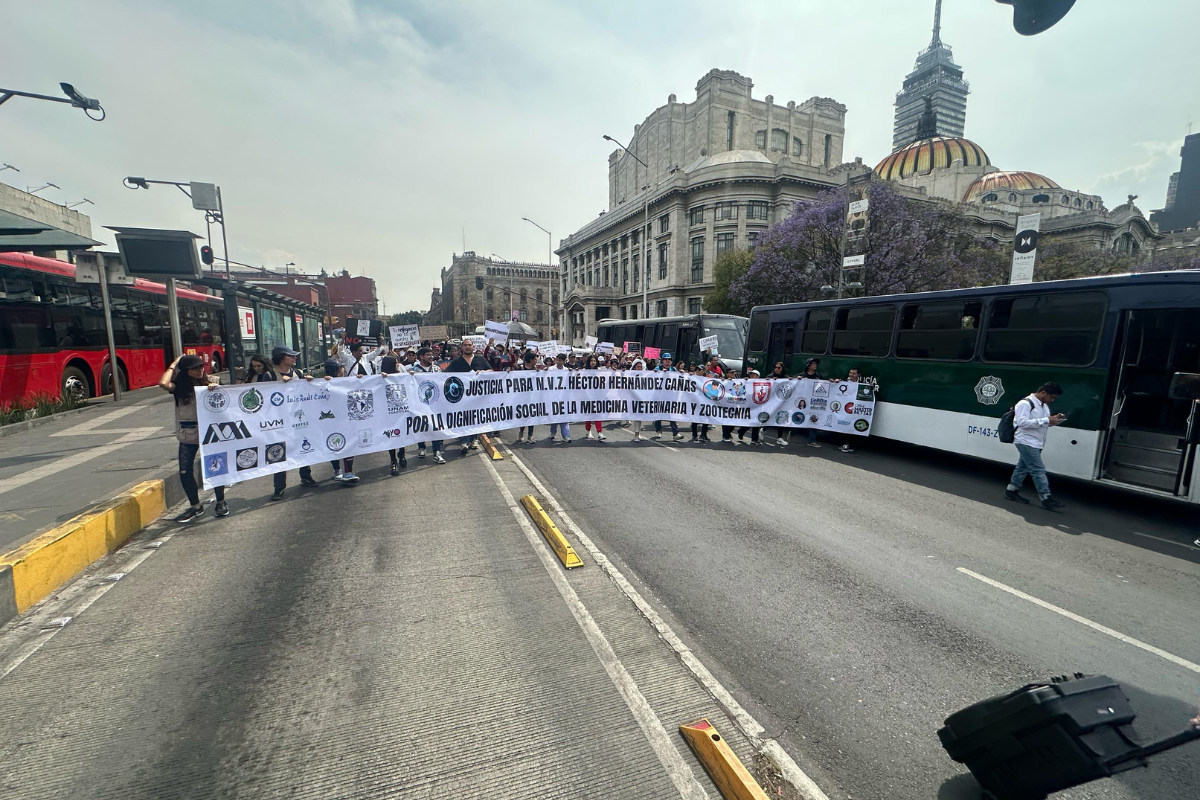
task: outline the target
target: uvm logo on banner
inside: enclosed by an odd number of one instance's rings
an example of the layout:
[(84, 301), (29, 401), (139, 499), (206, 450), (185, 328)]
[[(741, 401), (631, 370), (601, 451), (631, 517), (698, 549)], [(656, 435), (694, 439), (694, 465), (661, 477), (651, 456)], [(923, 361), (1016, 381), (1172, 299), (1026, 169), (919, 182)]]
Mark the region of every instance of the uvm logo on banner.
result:
[(251, 435), (243, 421), (234, 421), (210, 424), (204, 437), (203, 444), (208, 445), (213, 443), (239, 440), (251, 438)]
[(770, 399), (771, 393), (771, 383), (767, 381), (754, 381), (752, 384), (752, 399), (754, 403), (760, 405), (765, 403)]

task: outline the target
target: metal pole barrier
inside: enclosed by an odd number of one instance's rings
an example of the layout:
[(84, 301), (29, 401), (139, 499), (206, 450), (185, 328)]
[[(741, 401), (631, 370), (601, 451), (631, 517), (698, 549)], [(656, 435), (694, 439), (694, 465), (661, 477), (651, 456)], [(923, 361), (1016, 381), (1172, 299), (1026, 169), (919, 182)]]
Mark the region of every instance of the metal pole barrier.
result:
[(107, 272), (103, 254), (98, 253), (97, 258), (99, 270), (99, 285), (101, 294), (106, 331), (114, 402), (121, 402), (120, 373), (120, 368), (117, 360), (110, 301), (107, 283)]
[(226, 279), (231, 281), (230, 274), (230, 262), (228, 256), (228, 250), (226, 224), (220, 187), (218, 185), (217, 189), (218, 211), (220, 218), (220, 222), (222, 230), (223, 253), (225, 265)]
[(167, 293), (172, 346), (174, 354), (176, 359), (183, 355), (181, 336), (181, 329), (178, 308), (176, 289), (176, 282), (174, 278), (167, 278)]

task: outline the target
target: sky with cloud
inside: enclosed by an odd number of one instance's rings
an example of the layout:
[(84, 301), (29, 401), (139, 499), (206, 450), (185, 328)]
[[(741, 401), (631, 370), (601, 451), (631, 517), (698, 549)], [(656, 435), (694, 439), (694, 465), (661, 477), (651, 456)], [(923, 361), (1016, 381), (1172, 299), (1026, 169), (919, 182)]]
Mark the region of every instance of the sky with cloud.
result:
[[(186, 228), (203, 234), (204, 220), (176, 190), (129, 191), (120, 182), (127, 175), (222, 185), (232, 259), (277, 268), (292, 261), (305, 271), (344, 269), (376, 278), (389, 312), (426, 308), (440, 270), (463, 248), (512, 260), (545, 261), (548, 237), (521, 217), (533, 219), (559, 239), (591, 220), (606, 205), (607, 133), (621, 140), (671, 93), (690, 102), (696, 81), (713, 67), (735, 70), (755, 80), (754, 96), (773, 95), (777, 103), (828, 95), (848, 106), (845, 156), (874, 164), (889, 152), (894, 95), (930, 36), (933, 0), (788, 0), (784, 2), (602, 2), (396, 0), (87, 0), (1, 0), (4, 87), (55, 95), (59, 80), (101, 100), (110, 116), (97, 124), (67, 106), (17, 98), (0, 107), (0, 160), (22, 170), (0, 172), (0, 180), (24, 188), (51, 181), (63, 188), (40, 193), (59, 204), (88, 199), (96, 237), (111, 242), (101, 225)], [(1027, 39), (1012, 32), (1009, 8), (987, 0), (944, 0), (943, 33), (971, 86), (966, 131), (1001, 168), (1040, 171), (1066, 187), (1103, 195), (1110, 208), (1136, 193), (1143, 211), (1161, 207), (1189, 121), (1200, 127), (1199, 3), (1189, 0), (1083, 0), (1051, 31)]]

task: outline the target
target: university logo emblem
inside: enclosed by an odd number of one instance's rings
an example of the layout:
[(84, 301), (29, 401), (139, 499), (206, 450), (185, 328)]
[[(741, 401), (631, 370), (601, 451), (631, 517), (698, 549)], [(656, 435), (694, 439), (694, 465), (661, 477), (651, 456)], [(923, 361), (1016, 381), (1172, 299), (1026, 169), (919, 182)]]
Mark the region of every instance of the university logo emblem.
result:
[(844, 403), (843, 408), (844, 413), (849, 415), (854, 413), (854, 404), (851, 400)]
[(981, 377), (974, 389), (978, 402), (985, 405), (996, 405), (1005, 393), (1005, 391), (1000, 378), (992, 376)]
[(256, 447), (237, 450), (235, 459), (238, 471), (252, 469), (258, 466), (258, 451)]
[(818, 398), (814, 398), (811, 402), (811, 409), (815, 411), (824, 411), (827, 407), (827, 400)]
[(457, 403), (463, 398), (465, 390), (463, 382), (458, 377), (450, 377), (445, 382), (443, 386), (443, 392), (446, 400), (451, 403)]
[(309, 453), (313, 451), (313, 447), (307, 438), (304, 438), (300, 446), (301, 452), (305, 453)]
[(725, 397), (725, 389), (721, 382), (714, 380), (709, 380), (703, 386), (703, 394), (709, 400), (715, 402), (719, 401)]
[(210, 411), (217, 412), (221, 412), (227, 407), (228, 401), (228, 395), (222, 390), (213, 390), (205, 393), (205, 402), (206, 406)]
[(210, 454), (204, 458), (204, 468), (206, 477), (213, 477), (226, 474), (228, 473), (228, 466), (227, 453), (223, 452), (222, 453)]
[(239, 406), (245, 413), (257, 413), (264, 405), (263, 395), (256, 389), (252, 388), (241, 393), (238, 400)]
[(265, 460), (267, 464), (272, 464), (281, 463), (287, 460), (286, 451), (286, 443), (282, 443), (269, 444), (265, 450)]
[(434, 382), (426, 380), (421, 382), (419, 386), (419, 397), (422, 402), (428, 405), (432, 404), (437, 401), (439, 394), (438, 386)]
[(270, 401), (272, 405), (277, 407), (282, 405), (285, 401), (284, 395), (280, 392), (273, 392), (270, 397)]
[(319, 420), (334, 419), (335, 417), (333, 410), (327, 410), (325, 411), (321, 411), (319, 415)]
[(373, 392), (368, 389), (358, 389), (347, 392), (348, 418), (355, 421), (362, 421), (373, 417)]
[(803, 424), (805, 420), (805, 413), (798, 411), (792, 414), (792, 420), (793, 424), (798, 426)]
[(746, 402), (746, 386), (744, 381), (733, 381), (729, 391), (729, 396), (732, 401), (739, 402)]
[(326, 442), (327, 449), (333, 452), (340, 452), (346, 445), (346, 439), (344, 435), (335, 432), (329, 435)]
[(814, 414), (810, 414), (809, 420), (811, 424), (817, 424), (819, 420), (818, 415)]
[(840, 394), (844, 394), (849, 390), (849, 385), (845, 383), (838, 384), (838, 390)]
[(358, 446), (361, 448), (370, 446), (373, 439), (372, 431), (364, 429), (358, 432)]
[(247, 439), (252, 436), (243, 421), (215, 423), (209, 425), (203, 443), (207, 445), (219, 442)]
[(777, 397), (781, 400), (785, 401), (789, 400), (793, 393), (795, 388), (795, 383), (792, 381), (780, 381), (776, 383), (774, 390)]
[(789, 418), (789, 413), (785, 410), (781, 410), (776, 413), (775, 418), (775, 422), (780, 425), (783, 425), (787, 423)]
[(870, 424), (867, 419), (859, 419), (854, 422), (854, 426), (855, 430), (861, 433), (865, 433), (868, 429)]
[(758, 413), (758, 421), (764, 424), (770, 421), (770, 414), (766, 411)]
[(752, 391), (751, 395), (753, 403), (761, 405), (765, 403), (770, 399), (772, 387), (770, 381), (752, 381), (751, 386)]
[(860, 383), (858, 386), (857, 395), (857, 401), (870, 401), (874, 400), (874, 392), (873, 387), (869, 384)]
[(813, 386), (812, 397), (823, 397), (827, 398), (829, 395), (829, 384), (822, 382), (818, 382)]
[(393, 384), (389, 383), (385, 385), (385, 396), (388, 414), (394, 414), (407, 413), (409, 409), (407, 398), (406, 388), (400, 384)]
[(282, 428), (284, 423), (282, 419), (277, 419), (273, 420), (265, 420), (260, 422), (259, 425), (260, 429), (265, 430), (269, 430)]
[(834, 412), (838, 412), (841, 408), (841, 403), (834, 401), (829, 404), (829, 409)]

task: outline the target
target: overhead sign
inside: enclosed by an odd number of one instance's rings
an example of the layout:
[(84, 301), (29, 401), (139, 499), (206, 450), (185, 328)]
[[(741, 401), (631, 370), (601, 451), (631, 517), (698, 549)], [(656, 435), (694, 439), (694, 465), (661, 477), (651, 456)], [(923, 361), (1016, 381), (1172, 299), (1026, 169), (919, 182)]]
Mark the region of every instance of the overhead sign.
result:
[(865, 254), (860, 255), (843, 257), (842, 267), (865, 266)]
[(718, 337), (714, 335), (712, 336), (704, 337), (699, 340), (699, 346), (701, 351), (709, 351), (714, 354), (717, 353), (718, 341)]
[(1040, 228), (1040, 213), (1036, 213), (1018, 217), (1014, 245), (1014, 253), (1010, 277), (1010, 284), (1027, 284), (1033, 282), (1037, 245)]
[(419, 346), (421, 341), (418, 325), (402, 325), (389, 327), (389, 335), (393, 348), (402, 349)]
[(218, 189), (215, 184), (191, 182), (190, 187), (193, 208), (197, 210), (214, 211), (219, 211)]
[(128, 276), (147, 278), (197, 280), (202, 277), (202, 268), (194, 241), (199, 237), (189, 231), (157, 229), (130, 228), (106, 226), (117, 233), (116, 242)]

